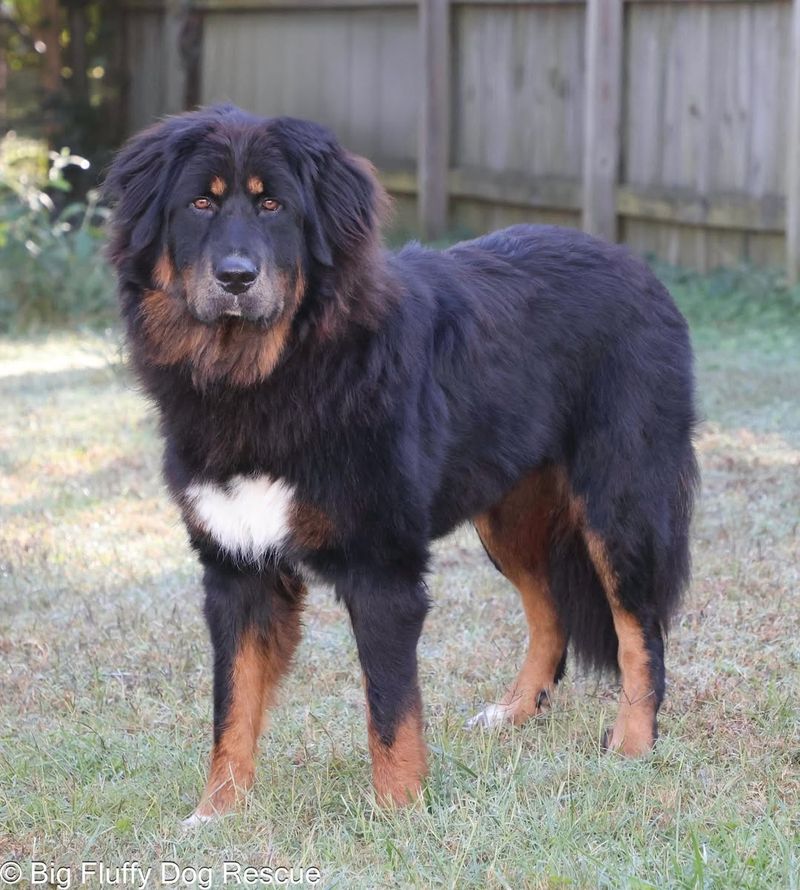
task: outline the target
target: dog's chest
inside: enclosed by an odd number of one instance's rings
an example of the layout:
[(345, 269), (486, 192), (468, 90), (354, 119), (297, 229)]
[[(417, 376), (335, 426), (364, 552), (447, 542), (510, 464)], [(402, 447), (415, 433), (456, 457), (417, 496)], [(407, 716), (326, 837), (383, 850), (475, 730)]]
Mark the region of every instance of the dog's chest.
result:
[(204, 481), (191, 483), (186, 489), (184, 496), (192, 524), (197, 526), (232, 556), (247, 560), (258, 560), (267, 554), (281, 551), (291, 543), (297, 516), (297, 507), (294, 488), (282, 480), (263, 474), (252, 476), (236, 475), (222, 483)]

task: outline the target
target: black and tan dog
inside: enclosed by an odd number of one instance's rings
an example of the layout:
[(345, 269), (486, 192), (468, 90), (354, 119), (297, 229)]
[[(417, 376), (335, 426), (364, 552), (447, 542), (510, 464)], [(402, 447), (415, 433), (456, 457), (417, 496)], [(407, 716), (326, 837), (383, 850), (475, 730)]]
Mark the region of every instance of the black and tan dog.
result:
[(367, 162), (344, 151), (325, 128), (295, 119), (259, 119), (229, 106), (170, 118), (130, 140), (107, 176), (107, 192), (117, 204), (111, 250), (137, 376), (158, 407), (165, 446), (165, 475), (205, 571), (206, 613), (214, 649), (214, 740), (208, 784), (193, 820), (225, 812), (253, 779), (255, 751), (263, 720), (298, 643), (307, 569), (331, 583), (349, 612), (364, 676), (374, 784), (379, 800), (401, 803), (418, 794), (427, 769), (416, 650), (428, 606), (425, 583), (430, 541), (472, 521), (495, 565), (519, 588), (530, 631), (530, 648), (518, 676), (501, 701), (480, 713), (473, 724), (519, 723), (540, 711), (564, 669), (568, 646), (593, 667), (619, 666), (623, 683), (618, 717), (606, 740), (608, 747), (633, 756), (650, 750), (656, 737), (656, 715), (664, 693), (663, 633), (688, 577), (687, 535), (695, 480), (692, 358), (686, 324), (663, 286), (625, 250), (563, 228), (518, 226), (438, 252), (413, 244), (392, 255), (380, 246), (379, 224), (384, 195)]

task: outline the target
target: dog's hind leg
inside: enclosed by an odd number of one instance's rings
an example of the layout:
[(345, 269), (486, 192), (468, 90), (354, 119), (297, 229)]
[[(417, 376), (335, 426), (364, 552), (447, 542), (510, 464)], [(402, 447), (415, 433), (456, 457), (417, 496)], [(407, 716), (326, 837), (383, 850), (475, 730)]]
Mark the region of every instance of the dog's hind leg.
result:
[(206, 615), (214, 650), (214, 737), (211, 761), (206, 787), (196, 811), (184, 824), (194, 825), (230, 811), (241, 794), (252, 785), (255, 769), (255, 756), (267, 709), (273, 704), (278, 685), (288, 668), (301, 635), (300, 618), (306, 588), (299, 579), (270, 570), (262, 573), (243, 571), (231, 565), (207, 564), (204, 581), (206, 590)]
[(653, 747), (657, 734), (656, 715), (664, 695), (665, 680), (663, 635), (660, 623), (648, 601), (652, 595), (653, 566), (647, 555), (634, 559), (617, 555), (600, 534), (586, 527), (584, 531), (586, 546), (608, 600), (618, 641), (618, 657), (622, 686), (616, 721), (602, 741), (605, 748), (630, 756), (642, 756)]
[(528, 476), (498, 504), (473, 521), (484, 546), (495, 565), (519, 590), (529, 630), (529, 644), (527, 654), (516, 678), (499, 702), (491, 704), (468, 722), (469, 727), (498, 725), (504, 723), (518, 724), (539, 713), (549, 704), (550, 693), (564, 671), (567, 641), (550, 589), (548, 577), (548, 556), (551, 536), (563, 503), (563, 490), (556, 470), (546, 469)]

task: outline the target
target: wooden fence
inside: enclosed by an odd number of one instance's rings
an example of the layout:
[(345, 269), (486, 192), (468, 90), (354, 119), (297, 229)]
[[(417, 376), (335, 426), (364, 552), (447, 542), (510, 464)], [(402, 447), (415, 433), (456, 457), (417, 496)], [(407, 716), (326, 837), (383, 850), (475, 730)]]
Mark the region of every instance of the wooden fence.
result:
[[(701, 269), (747, 261), (767, 265), (786, 264), (792, 279), (800, 278), (800, 0), (340, 0), (126, 0), (128, 116), (131, 129), (192, 102), (232, 101), (263, 115), (290, 114), (330, 124), (347, 146), (372, 158), (397, 201), (399, 224), (434, 236), (449, 226), (478, 232), (525, 219), (583, 227), (674, 263)], [(200, 35), (196, 54), (187, 49), (186, 31)]]

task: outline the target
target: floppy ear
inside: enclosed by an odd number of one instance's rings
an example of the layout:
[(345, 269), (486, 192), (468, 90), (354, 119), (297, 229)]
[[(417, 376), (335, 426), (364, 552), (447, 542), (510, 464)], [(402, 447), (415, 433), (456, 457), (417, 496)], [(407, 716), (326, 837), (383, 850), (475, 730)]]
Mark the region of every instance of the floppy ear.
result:
[(145, 252), (160, 240), (164, 219), (164, 213), (177, 172), (200, 138), (211, 128), (211, 122), (195, 112), (166, 119), (131, 138), (118, 153), (108, 173), (103, 187), (104, 195), (115, 207), (112, 226), (113, 234), (110, 251), (112, 259), (117, 264)]
[(295, 167), (303, 185), (308, 246), (313, 257), (324, 266), (333, 266), (336, 254), (351, 254), (360, 245), (376, 235), (388, 199), (369, 162), (346, 151), (329, 131), (320, 125), (284, 117), (270, 123), (282, 136), (284, 150)]

